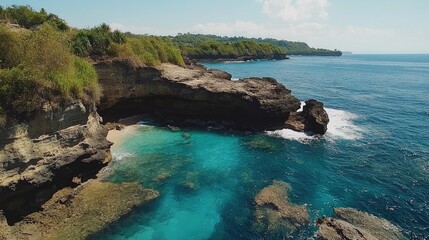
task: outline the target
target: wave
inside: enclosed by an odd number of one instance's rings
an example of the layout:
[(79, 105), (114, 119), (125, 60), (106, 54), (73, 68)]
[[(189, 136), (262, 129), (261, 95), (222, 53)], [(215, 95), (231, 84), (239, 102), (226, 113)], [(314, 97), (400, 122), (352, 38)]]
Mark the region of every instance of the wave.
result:
[[(325, 135), (321, 137), (317, 135), (312, 136), (302, 132), (298, 132), (288, 129), (284, 129), (272, 131), (266, 131), (267, 134), (271, 136), (279, 137), (290, 140), (294, 140), (298, 141), (302, 143), (307, 143), (314, 140), (321, 138), (325, 139), (329, 141), (333, 141), (342, 139), (345, 140), (356, 140), (361, 138), (363, 131), (361, 128), (354, 124), (354, 120), (358, 119), (358, 115), (347, 111), (330, 108), (325, 108), (330, 120), (328, 125), (328, 129)], [(297, 111), (302, 111), (303, 107), (305, 103), (301, 101), (301, 108)]]

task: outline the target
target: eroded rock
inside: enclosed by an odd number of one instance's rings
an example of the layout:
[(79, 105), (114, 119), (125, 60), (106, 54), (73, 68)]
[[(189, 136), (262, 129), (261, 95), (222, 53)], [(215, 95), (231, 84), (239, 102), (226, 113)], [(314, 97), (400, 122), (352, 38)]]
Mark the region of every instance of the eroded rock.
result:
[(270, 234), (284, 236), (294, 233), (303, 226), (309, 224), (310, 220), (306, 205), (295, 205), (289, 202), (288, 197), (288, 191), (290, 190), (290, 186), (286, 183), (281, 181), (273, 181), (273, 184), (264, 188), (256, 195), (254, 200), (256, 204), (255, 218), (255, 226), (258, 231), (267, 232)]
[(351, 208), (334, 208), (335, 217), (342, 220), (346, 221), (356, 226), (364, 229), (373, 235), (377, 238), (381, 240), (394, 240), (405, 239), (404, 235), (401, 232), (399, 228), (391, 223), (385, 219), (373, 215), (366, 212), (359, 211), (355, 209)]
[[(54, 110), (50, 109), (36, 113), (33, 118), (29, 119), (25, 122), (16, 122), (0, 130), (0, 141), (4, 144), (0, 150), (0, 207), (11, 225), (29, 213), (39, 210), (41, 205), (49, 199), (57, 190), (69, 186), (76, 186), (82, 182), (94, 177), (101, 168), (107, 165), (111, 158), (110, 151), (111, 143), (106, 140), (107, 130), (100, 123), (100, 119), (93, 106), (84, 106), (81, 102), (77, 102)], [(78, 177), (79, 182), (75, 181)]]
[(312, 132), (316, 134), (321, 134), (321, 135), (325, 134), (327, 130), (327, 126), (329, 122), (329, 118), (327, 112), (325, 111), (323, 103), (313, 99), (309, 99), (311, 100), (306, 101), (304, 107), (303, 106), (302, 116), (304, 119), (304, 123), (305, 127), (304, 130)]
[(242, 127), (260, 128), (265, 129), (275, 127), (282, 127), (290, 112), (294, 112), (300, 108), (300, 101), (292, 96), (289, 90), (272, 78), (250, 78), (234, 81), (230, 81), (230, 75), (224, 72), (215, 70), (209, 70), (199, 67), (189, 69), (170, 64), (163, 64), (157, 68), (145, 67), (134, 67), (123, 61), (110, 61), (95, 64), (104, 93), (100, 107), (102, 116), (110, 121), (119, 116), (147, 113), (166, 119), (193, 119), (231, 121)]
[(30, 214), (22, 221), (12, 226), (5, 225), (5, 219), (0, 219), (0, 239), (19, 239), (86, 239), (89, 235), (97, 233), (106, 227), (111, 223), (116, 221), (122, 216), (128, 213), (135, 207), (157, 198), (159, 194), (156, 190), (145, 189), (137, 183), (115, 183), (101, 182), (96, 180), (92, 180), (74, 189), (72, 188), (65, 188), (55, 193), (51, 199), (42, 206), (42, 211)]
[(378, 239), (366, 231), (347, 222), (333, 218), (322, 218), (318, 219), (319, 229), (317, 233), (318, 237), (325, 240), (347, 240), (351, 239), (356, 240), (376, 240)]
[(321, 239), (332, 240), (338, 239), (375, 240), (402, 240), (407, 238), (402, 233), (399, 228), (388, 221), (382, 218), (374, 216), (374, 215), (351, 208), (334, 208), (335, 218), (322, 218), (317, 221), (319, 228), (317, 234)]

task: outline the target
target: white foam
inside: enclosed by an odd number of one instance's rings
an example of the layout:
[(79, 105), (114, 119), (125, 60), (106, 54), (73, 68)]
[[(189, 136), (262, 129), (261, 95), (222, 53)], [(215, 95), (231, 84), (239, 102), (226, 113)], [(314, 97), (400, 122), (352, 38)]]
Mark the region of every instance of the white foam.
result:
[(310, 136), (302, 132), (298, 132), (288, 129), (282, 129), (280, 130), (270, 131), (266, 131), (267, 134), (271, 136), (279, 137), (290, 140), (294, 140), (298, 141), (302, 143), (306, 143), (316, 138), (314, 136)]
[[(330, 120), (328, 126), (327, 133), (322, 137), (329, 141), (333, 141), (341, 139), (348, 140), (356, 140), (361, 138), (363, 132), (361, 128), (355, 125), (353, 121), (359, 117), (357, 115), (347, 111), (329, 108), (325, 108)], [(298, 141), (302, 143), (306, 143), (321, 137), (319, 136), (311, 136), (306, 134), (302, 132), (298, 132), (288, 129), (280, 129), (282, 130), (268, 131), (265, 132), (269, 135), (279, 137), (290, 140), (294, 140)], [(301, 107), (298, 112), (302, 111), (305, 104), (305, 102), (301, 102)]]
[(112, 158), (116, 161), (120, 161), (124, 159), (124, 158), (128, 158), (136, 156), (134, 152), (129, 153), (131, 152), (118, 152), (120, 153), (116, 153), (112, 154)]
[(325, 138), (332, 140), (338, 139), (353, 140), (360, 139), (362, 136), (362, 129), (355, 125), (353, 121), (359, 117), (352, 113), (342, 110), (333, 109), (329, 108), (324, 108), (328, 114), (330, 121), (329, 121), (327, 133), (325, 134)]
[(239, 80), (239, 78), (231, 78), (231, 80), (235, 81)]

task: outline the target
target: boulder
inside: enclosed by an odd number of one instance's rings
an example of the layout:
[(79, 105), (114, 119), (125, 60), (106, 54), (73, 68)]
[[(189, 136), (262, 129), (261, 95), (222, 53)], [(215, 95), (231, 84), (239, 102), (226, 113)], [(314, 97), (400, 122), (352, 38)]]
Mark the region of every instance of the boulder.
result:
[(325, 134), (327, 130), (327, 126), (329, 122), (329, 118), (327, 112), (325, 111), (323, 103), (313, 99), (311, 99), (306, 101), (304, 107), (303, 106), (302, 116), (304, 120), (304, 131), (313, 132), (311, 133), (317, 134), (321, 134), (321, 135)]

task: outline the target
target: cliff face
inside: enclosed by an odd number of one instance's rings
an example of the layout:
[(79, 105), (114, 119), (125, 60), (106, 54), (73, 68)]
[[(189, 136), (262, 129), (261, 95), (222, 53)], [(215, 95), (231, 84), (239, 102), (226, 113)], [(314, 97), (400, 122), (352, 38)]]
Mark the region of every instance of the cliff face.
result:
[(55, 191), (67, 186), (75, 186), (95, 176), (98, 171), (110, 161), (110, 147), (111, 143), (106, 140), (107, 130), (100, 123), (100, 118), (96, 112), (94, 106), (85, 106), (80, 102), (76, 102), (67, 106), (53, 110), (47, 107), (39, 112), (35, 113), (33, 117), (25, 122), (11, 122), (4, 128), (0, 128), (0, 207), (9, 223), (14, 223), (29, 213), (39, 210), (41, 205), (49, 199)]
[(236, 81), (230, 80), (231, 76), (224, 72), (217, 70), (207, 70), (198, 66), (192, 69), (184, 68), (169, 64), (164, 64), (156, 68), (144, 67), (134, 67), (123, 61), (112, 61), (95, 64), (105, 96), (101, 101), (100, 109), (102, 116), (110, 120), (114, 120), (120, 116), (147, 113), (166, 119), (193, 119), (230, 121), (242, 127), (259, 128), (274, 128), (282, 126), (288, 117), (290, 112), (294, 112), (300, 108), (300, 101), (291, 95), (291, 91), (272, 78), (249, 78)]

